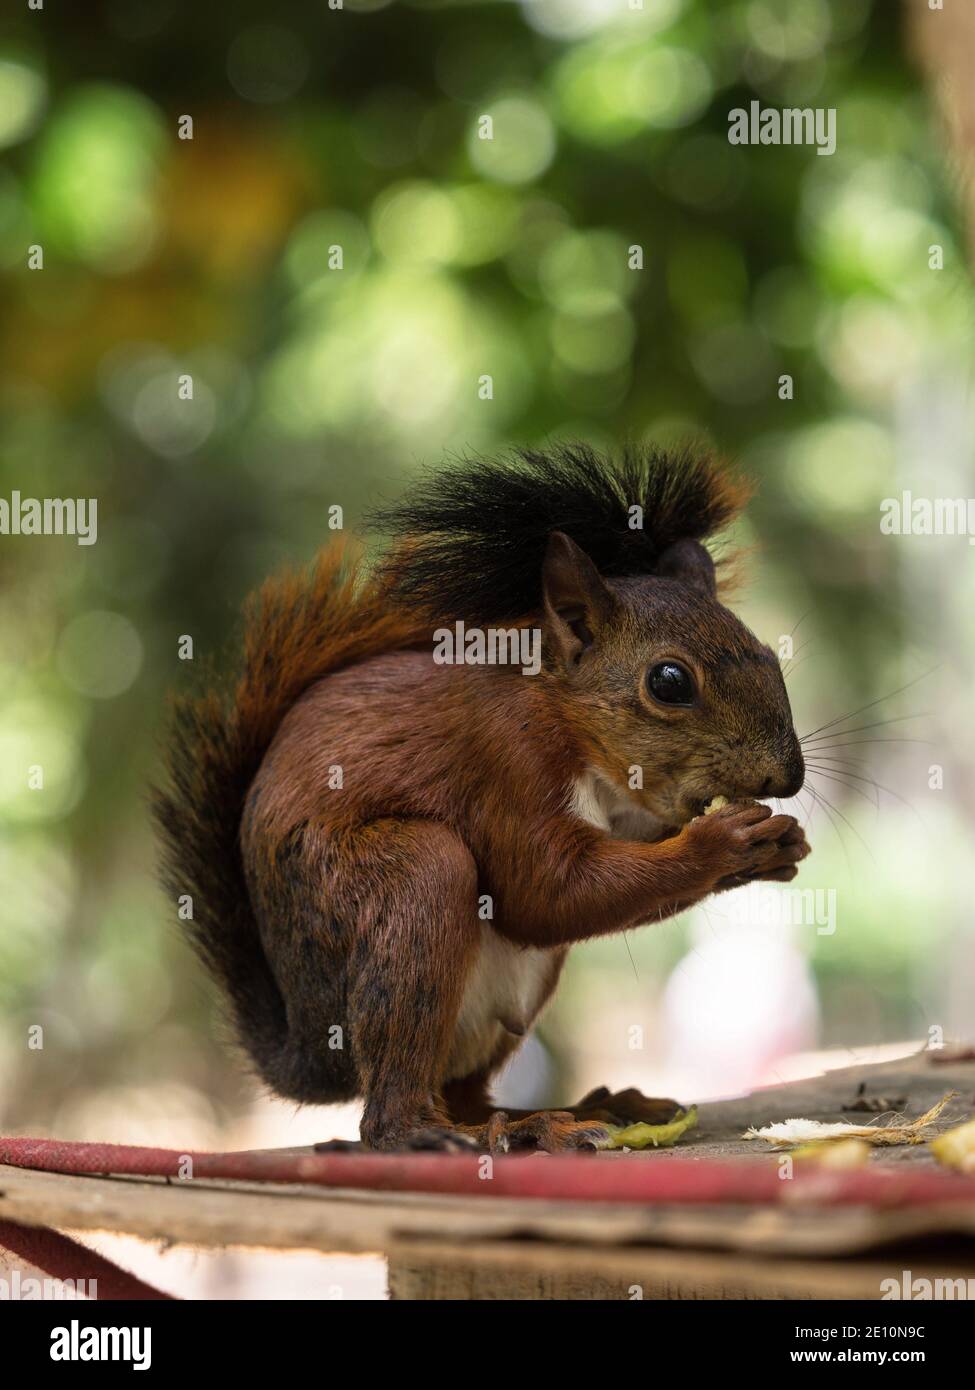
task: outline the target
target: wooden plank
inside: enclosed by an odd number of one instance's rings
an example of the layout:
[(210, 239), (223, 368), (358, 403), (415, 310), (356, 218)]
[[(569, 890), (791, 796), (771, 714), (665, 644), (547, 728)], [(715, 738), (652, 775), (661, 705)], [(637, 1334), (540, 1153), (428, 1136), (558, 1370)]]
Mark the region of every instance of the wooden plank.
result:
[[(879, 1209), (856, 1205), (833, 1209), (786, 1202), (776, 1206), (602, 1204), (493, 1197), (487, 1201), (439, 1194), (336, 1189), (301, 1184), (74, 1175), (0, 1166), (0, 1217), (30, 1225), (81, 1231), (123, 1232), (168, 1243), (387, 1254), (392, 1292), (396, 1298), (579, 1299), (644, 1298), (879, 1298), (883, 1278), (899, 1278), (906, 1266), (914, 1277), (975, 1279), (975, 1246), (938, 1261), (897, 1253), (891, 1242), (949, 1234), (975, 1235), (975, 1202)], [(950, 1088), (962, 1092), (948, 1114), (952, 1122), (969, 1117), (975, 1095), (975, 1063), (933, 1066), (927, 1054), (882, 1066), (860, 1067), (702, 1107), (700, 1128), (679, 1150), (648, 1155), (604, 1155), (607, 1164), (626, 1164), (746, 1154), (761, 1169), (778, 1162), (765, 1146), (740, 1140), (744, 1127), (798, 1116), (870, 1122), (871, 1116), (844, 1116), (840, 1108), (863, 1081), (871, 1094), (906, 1094), (910, 1114), (918, 1114)], [(924, 1146), (877, 1151), (871, 1165), (932, 1163)]]
[(405, 1244), (449, 1240), (464, 1246), (474, 1240), (530, 1239), (604, 1246), (650, 1243), (678, 1246), (709, 1245), (752, 1252), (820, 1255), (863, 1252), (891, 1240), (950, 1233), (975, 1235), (975, 1209), (971, 1204), (885, 1210), (864, 1208), (740, 1207), (605, 1206), (503, 1198), (474, 1202), (464, 1198), (357, 1191), (333, 1191), (297, 1186), (206, 1182), (168, 1183), (158, 1180), (72, 1176), (2, 1167), (0, 1171), (0, 1217), (31, 1225), (121, 1232), (169, 1242), (214, 1246), (236, 1245), (338, 1252), (392, 1252)]
[[(642, 1298), (880, 1298), (883, 1279), (900, 1278), (906, 1263), (915, 1277), (975, 1279), (975, 1263), (957, 1258), (937, 1262), (884, 1250), (860, 1259), (787, 1257), (820, 1252), (840, 1238), (852, 1249), (859, 1239), (870, 1243), (879, 1232), (869, 1224), (878, 1215), (850, 1209), (833, 1215), (834, 1227), (826, 1240), (816, 1237), (816, 1219), (805, 1226), (768, 1224), (774, 1213), (721, 1212), (719, 1224), (728, 1251), (691, 1249), (683, 1242), (718, 1239), (717, 1226), (705, 1232), (690, 1213), (634, 1212), (634, 1229), (622, 1228), (626, 1208), (591, 1216), (554, 1211), (524, 1212), (525, 1203), (479, 1204), (473, 1221), (468, 1204), (456, 1199), (389, 1200), (374, 1194), (242, 1193), (233, 1188), (27, 1173), (7, 1169), (0, 1172), (0, 1212), (10, 1218), (94, 1230), (124, 1231), (150, 1239), (198, 1245), (388, 1252), (394, 1298), (602, 1299)], [(652, 1246), (626, 1244), (642, 1234), (666, 1243)], [(918, 1213), (886, 1213), (885, 1220), (903, 1221)], [(648, 1226), (641, 1232), (635, 1228), (640, 1217)]]
[(453, 1247), (427, 1248), (419, 1255), (398, 1257), (390, 1261), (389, 1286), (393, 1299), (604, 1300), (781, 1300), (785, 1299), (880, 1300), (885, 1293), (884, 1280), (895, 1279), (900, 1285), (906, 1268), (914, 1278), (967, 1280), (970, 1292), (975, 1285), (972, 1267), (958, 1262), (899, 1254), (879, 1254), (866, 1260), (799, 1260), (683, 1249), (596, 1250), (542, 1245), (517, 1251), (505, 1244), (473, 1246), (466, 1254)]

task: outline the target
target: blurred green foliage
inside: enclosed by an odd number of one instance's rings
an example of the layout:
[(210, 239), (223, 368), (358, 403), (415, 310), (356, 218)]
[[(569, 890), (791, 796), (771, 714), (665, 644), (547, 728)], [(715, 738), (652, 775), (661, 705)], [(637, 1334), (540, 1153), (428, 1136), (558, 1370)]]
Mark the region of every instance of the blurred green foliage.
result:
[[(972, 302), (938, 148), (893, 7), (867, 0), (646, 0), (526, 0), (526, 4), (297, 0), (206, 7), (180, 0), (119, 1), (6, 15), (0, 28), (0, 246), (2, 253), (0, 492), (99, 498), (99, 543), (83, 549), (64, 537), (1, 540), (0, 799), (4, 893), (0, 914), (0, 999), (5, 1057), (21, 1056), (20, 1028), (44, 1019), (63, 1044), (41, 1080), (26, 1070), (9, 1098), (16, 1124), (62, 1100), (70, 1089), (176, 1074), (210, 1094), (230, 1095), (231, 1065), (209, 1039), (207, 989), (174, 932), (174, 909), (156, 896), (143, 796), (154, 767), (165, 689), (189, 678), (175, 655), (180, 633), (205, 657), (226, 641), (244, 593), (283, 558), (307, 558), (327, 537), (327, 507), (341, 503), (348, 522), (444, 452), (579, 435), (598, 443), (699, 434), (741, 459), (762, 485), (742, 539), (762, 549), (749, 615), (772, 641), (810, 611), (820, 654), (795, 679), (800, 701), (817, 724), (898, 684), (915, 639), (896, 595), (895, 556), (878, 545), (876, 505), (893, 488), (896, 405), (919, 365), (965, 352)], [(923, 947), (902, 930), (920, 897), (899, 884), (889, 901), (868, 897), (840, 951), (822, 952), (822, 973), (875, 970), (897, 998), (882, 1023), (893, 1034), (917, 1021), (905, 982)], [(837, 107), (838, 150), (728, 146), (728, 111), (751, 102)], [(679, 926), (640, 936), (641, 964), (657, 974), (678, 955)], [(625, 955), (603, 942), (591, 958), (628, 971)], [(44, 794), (27, 790), (28, 765), (44, 764)], [(836, 845), (823, 848), (823, 873), (843, 874)], [(929, 244), (945, 247), (945, 270), (928, 270)], [(44, 270), (27, 269), (28, 246), (43, 246)], [(193, 400), (177, 399), (180, 375), (193, 375)], [(779, 399), (778, 378), (794, 377), (795, 400)], [(483, 374), (493, 377), (493, 400), (478, 397)], [(478, 138), (483, 116), (493, 118), (493, 140)]]

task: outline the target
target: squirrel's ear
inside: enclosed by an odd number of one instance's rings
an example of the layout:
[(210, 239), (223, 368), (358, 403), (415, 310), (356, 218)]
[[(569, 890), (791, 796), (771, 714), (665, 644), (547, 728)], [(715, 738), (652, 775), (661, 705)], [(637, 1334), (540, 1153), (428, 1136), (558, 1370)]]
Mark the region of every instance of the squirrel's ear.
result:
[(716, 592), (716, 580), (714, 563), (706, 547), (694, 540), (684, 539), (674, 543), (661, 553), (656, 568), (658, 575), (679, 579), (713, 597)]
[(571, 667), (592, 644), (598, 632), (613, 612), (615, 599), (588, 555), (564, 533), (556, 531), (550, 535), (543, 567), (543, 600), (548, 629), (565, 665)]

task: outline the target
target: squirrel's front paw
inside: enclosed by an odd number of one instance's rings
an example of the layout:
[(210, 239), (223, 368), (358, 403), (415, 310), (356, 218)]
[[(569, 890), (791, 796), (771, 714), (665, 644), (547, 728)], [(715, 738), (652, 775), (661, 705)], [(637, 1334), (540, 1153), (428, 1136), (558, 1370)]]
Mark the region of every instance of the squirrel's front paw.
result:
[(715, 889), (731, 888), (758, 879), (788, 881), (796, 876), (798, 863), (811, 851), (804, 833), (794, 816), (773, 813), (766, 804), (748, 801), (736, 801), (692, 823), (698, 836), (705, 842), (715, 877)]

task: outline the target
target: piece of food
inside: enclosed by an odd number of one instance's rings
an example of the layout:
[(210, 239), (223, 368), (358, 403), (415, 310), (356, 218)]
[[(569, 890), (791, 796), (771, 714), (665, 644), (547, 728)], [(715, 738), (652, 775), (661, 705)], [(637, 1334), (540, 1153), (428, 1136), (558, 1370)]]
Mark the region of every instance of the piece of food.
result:
[(721, 795), (715, 795), (707, 804), (704, 808), (703, 815), (709, 815), (729, 804), (728, 798)]
[(900, 1145), (924, 1143), (927, 1137), (925, 1132), (935, 1121), (945, 1106), (958, 1093), (953, 1091), (948, 1093), (922, 1116), (913, 1121), (893, 1121), (885, 1125), (859, 1126), (846, 1122), (830, 1123), (798, 1118), (756, 1129), (752, 1127), (742, 1136), (746, 1139), (760, 1138), (776, 1147), (791, 1147), (812, 1142), (862, 1139), (873, 1145)]
[(871, 1145), (860, 1138), (849, 1138), (831, 1142), (820, 1141), (802, 1146), (792, 1151), (790, 1158), (835, 1171), (848, 1171), (857, 1169), (865, 1165), (869, 1160), (871, 1152)]
[(679, 1111), (671, 1122), (661, 1125), (652, 1125), (640, 1122), (626, 1127), (609, 1126), (610, 1133), (608, 1141), (598, 1146), (603, 1149), (623, 1149), (640, 1150), (652, 1147), (670, 1147), (697, 1123), (697, 1109), (693, 1106), (686, 1111)]
[(962, 1172), (975, 1174), (975, 1118), (944, 1133), (930, 1142), (930, 1149), (938, 1161), (944, 1165)]

